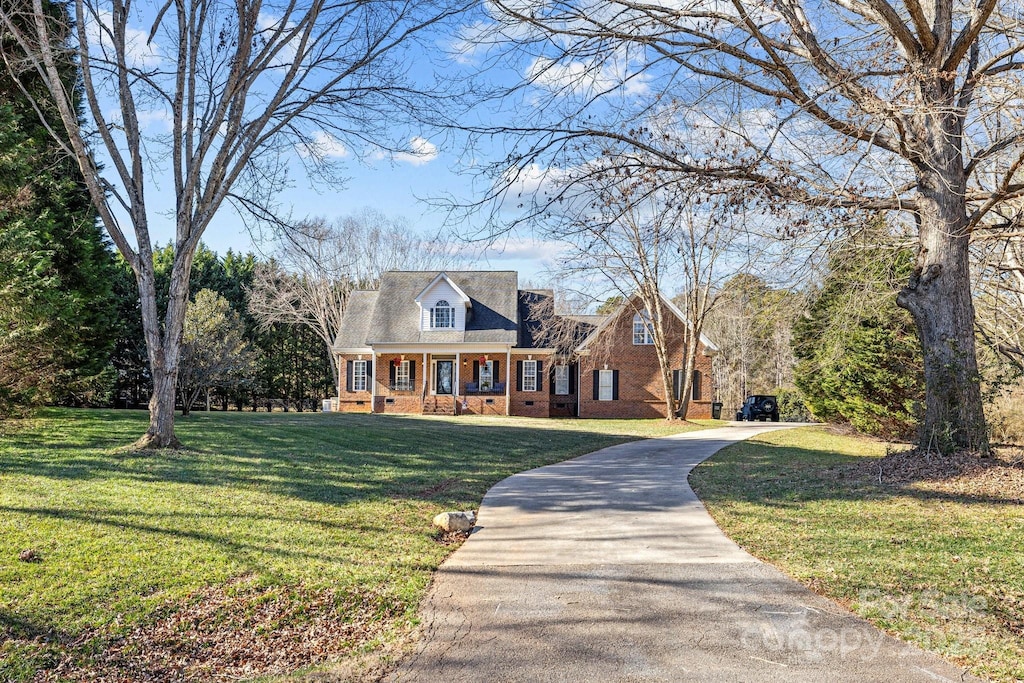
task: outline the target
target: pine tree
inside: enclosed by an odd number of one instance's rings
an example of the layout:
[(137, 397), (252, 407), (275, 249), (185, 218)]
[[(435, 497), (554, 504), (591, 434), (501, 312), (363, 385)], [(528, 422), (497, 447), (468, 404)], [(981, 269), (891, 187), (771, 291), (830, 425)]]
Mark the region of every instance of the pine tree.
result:
[[(53, 123), (55, 114), (45, 108), (45, 98), (33, 72), (23, 73), (17, 81), (5, 72), (0, 75), (0, 195), (0, 400), (10, 408), (37, 403), (90, 404), (107, 402), (114, 375), (109, 363), (113, 343), (114, 311), (111, 284), (115, 275), (113, 256), (101, 232), (78, 169), (54, 141), (22, 90), (28, 90), (44, 106), (42, 114)], [(64, 67), (69, 85), (76, 80), (76, 66), (71, 62)], [(62, 12), (53, 6), (55, 18)]]
[(874, 224), (855, 237), (848, 238), (830, 261), (830, 270), (804, 318), (794, 325), (794, 351), (798, 361), (795, 371), (795, 380), (813, 414), (821, 420), (847, 422), (861, 432), (890, 438), (912, 438), (918, 421), (919, 406), (924, 397), (923, 360), (912, 317), (894, 302), (898, 291), (915, 265), (912, 250), (893, 246), (883, 224)]

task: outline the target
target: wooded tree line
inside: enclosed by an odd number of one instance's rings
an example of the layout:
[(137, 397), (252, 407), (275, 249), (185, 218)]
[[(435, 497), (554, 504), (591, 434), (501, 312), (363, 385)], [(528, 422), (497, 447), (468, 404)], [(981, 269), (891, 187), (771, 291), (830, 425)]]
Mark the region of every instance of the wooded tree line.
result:
[[(848, 424), (860, 432), (891, 439), (914, 439), (925, 396), (922, 351), (911, 314), (897, 305), (896, 298), (915, 262), (907, 237), (876, 216), (834, 243), (822, 271), (795, 287), (773, 286), (761, 277), (745, 273), (729, 278), (718, 288), (704, 329), (721, 349), (713, 364), (717, 391), (727, 413), (750, 394), (778, 393), (784, 415), (788, 410), (790, 419), (814, 419)], [(1015, 359), (1024, 342), (1019, 323), (1022, 307), (979, 306), (977, 330), (983, 395), (996, 442), (1024, 441), (1024, 428), (1019, 403), (1024, 381), (1024, 369)], [(1015, 292), (978, 275), (976, 296), (981, 302), (998, 293), (1006, 299)]]
[[(0, 415), (38, 404), (94, 406), (143, 407), (149, 402), (152, 386), (134, 277), (124, 261), (110, 251), (95, 225), (78, 243), (58, 238), (53, 244), (91, 257), (73, 259), (29, 239), (34, 235), (23, 220), (0, 224), (3, 277), (0, 317), (5, 325), (0, 336)], [(334, 393), (334, 379), (323, 341), (312, 329), (299, 323), (263, 321), (251, 312), (249, 295), (256, 272), (275, 270), (274, 261), (229, 251), (222, 257), (202, 245), (197, 249), (185, 326), (183, 370), (178, 381), (178, 407), (186, 409), (211, 400), (214, 409), (318, 409), (320, 400)], [(158, 248), (153, 256), (157, 285), (170, 276), (173, 246)]]
[[(624, 232), (609, 242), (588, 228), (592, 220), (652, 235), (635, 200), (698, 207), (687, 239), (666, 242), (685, 256), (686, 278), (703, 277), (719, 254), (711, 236), (744, 211), (763, 220), (761, 246), (804, 238), (833, 253), (862, 215), (883, 212), (902, 226), (914, 261), (894, 302), (910, 314), (922, 352), (924, 385), (919, 436), (923, 448), (989, 450), (982, 392), (996, 374), (1011, 376), (1021, 368), (1021, 239), (1024, 157), (1021, 4), (999, 0), (881, 3), (853, 0), (686, 3), (653, 6), (628, 0), (557, 0), (538, 7), (502, 2), (358, 0), (354, 3), (281, 6), (277, 15), (219, 0), (180, 0), (151, 15), (125, 3), (0, 0), (0, 56), (15, 91), (50, 136), (50, 147), (72, 158), (93, 210), (135, 276), (151, 380), (150, 425), (139, 447), (176, 447), (172, 418), (179, 375), (189, 361), (182, 343), (192, 288), (190, 278), (202, 235), (226, 203), (264, 225), (299, 235), (276, 198), (288, 182), (289, 157), (327, 181), (338, 180), (331, 150), (411, 154), (407, 129), (431, 125), (469, 135), (467, 150), (498, 137), (507, 156), (487, 160), (468, 153), (466, 163), (486, 181), (484, 194), (468, 204), (492, 207), (492, 238), (510, 230), (505, 209), (520, 209), (512, 224), (548, 224), (589, 254), (595, 237), (605, 246), (594, 262), (600, 267), (644, 260)], [(7, 314), (36, 322), (5, 331), (4, 348), (67, 348), (53, 340), (101, 329), (102, 325), (61, 329), (61, 310), (82, 300), (31, 296), (33, 292), (61, 289), (7, 287)], [(175, 198), (173, 254), (165, 290), (158, 290), (151, 221), (164, 220), (148, 202), (154, 158), (165, 162)], [(10, 282), (69, 277), (51, 265), (63, 256), (41, 223), (10, 242)], [(414, 82), (407, 67), (455, 23), (454, 62), (480, 67), (439, 81)], [(4, 188), (4, 211), (15, 211), (47, 194), (41, 178)], [(15, 368), (10, 379), (53, 377), (41, 360), (3, 350)], [(711, 299), (691, 280), (684, 309), (696, 319), (708, 315)], [(169, 135), (146, 129), (147, 114), (166, 115)], [(848, 291), (824, 283), (822, 299), (845, 302)], [(903, 253), (887, 249), (889, 274), (903, 266)]]
[[(334, 381), (329, 358), (319, 337), (305, 325), (287, 322), (268, 322), (253, 314), (249, 303), (256, 273), (276, 270), (275, 262), (248, 253), (243, 255), (229, 251), (222, 257), (200, 244), (194, 260), (184, 338), (184, 372), (178, 383), (178, 405), (187, 409), (186, 398), (197, 399), (196, 391), (213, 390), (213, 406), (222, 409), (269, 409), (272, 405), (282, 409), (308, 410), (318, 408), (321, 399), (333, 394)], [(114, 388), (114, 403), (119, 406), (143, 406), (149, 401), (152, 385), (138, 310), (138, 294), (128, 267), (119, 259), (118, 306), (124, 325), (116, 343), (113, 363), (117, 370), (117, 383)], [(236, 362), (229, 370), (195, 366), (195, 356), (210, 353), (210, 344), (223, 343), (225, 335), (237, 335), (241, 344), (233, 344), (228, 355)], [(210, 294), (218, 296), (238, 323), (193, 333), (189, 325), (219, 305)], [(158, 289), (170, 276), (174, 248), (168, 245), (156, 250), (154, 260)], [(158, 300), (161, 309), (166, 303)]]

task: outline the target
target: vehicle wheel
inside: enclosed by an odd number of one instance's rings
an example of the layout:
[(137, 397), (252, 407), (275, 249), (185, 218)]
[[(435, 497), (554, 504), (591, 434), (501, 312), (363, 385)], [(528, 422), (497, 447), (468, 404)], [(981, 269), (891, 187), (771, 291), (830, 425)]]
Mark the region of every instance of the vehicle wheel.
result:
[(769, 414), (774, 413), (776, 407), (773, 401), (769, 400), (765, 400), (759, 407), (762, 412)]
[(735, 418), (736, 421), (743, 421), (743, 416), (741, 412), (737, 412)]

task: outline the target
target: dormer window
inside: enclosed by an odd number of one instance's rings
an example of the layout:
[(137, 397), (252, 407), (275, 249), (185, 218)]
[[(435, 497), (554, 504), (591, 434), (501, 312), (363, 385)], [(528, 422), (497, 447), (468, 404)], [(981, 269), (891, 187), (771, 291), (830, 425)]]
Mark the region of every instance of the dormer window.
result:
[(451, 329), (455, 327), (455, 309), (451, 306), (447, 300), (439, 300), (431, 309), (431, 313), (430, 317), (432, 329)]

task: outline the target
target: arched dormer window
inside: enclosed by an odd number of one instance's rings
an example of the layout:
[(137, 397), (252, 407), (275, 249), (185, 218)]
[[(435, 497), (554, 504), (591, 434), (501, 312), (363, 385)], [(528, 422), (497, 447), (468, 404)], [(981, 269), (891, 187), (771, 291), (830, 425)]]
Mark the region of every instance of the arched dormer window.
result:
[(436, 329), (450, 329), (455, 327), (455, 308), (451, 306), (447, 300), (438, 300), (431, 309), (431, 328)]
[(633, 345), (654, 345), (653, 330), (653, 326), (646, 310), (634, 316), (633, 323)]

